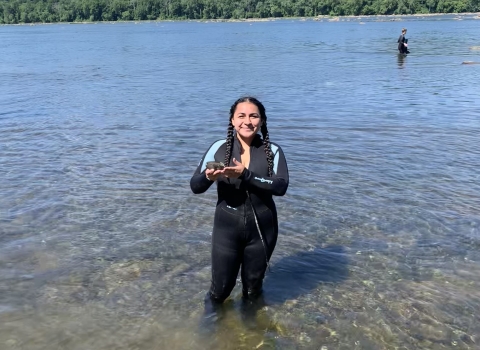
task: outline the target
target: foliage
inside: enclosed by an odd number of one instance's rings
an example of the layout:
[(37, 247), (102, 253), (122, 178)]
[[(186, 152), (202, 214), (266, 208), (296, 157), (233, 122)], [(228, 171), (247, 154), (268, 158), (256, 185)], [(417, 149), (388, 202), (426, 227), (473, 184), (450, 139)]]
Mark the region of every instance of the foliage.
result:
[(93, 21), (146, 20), (169, 19), (230, 19), (309, 16), (328, 15), (375, 15), (430, 13), (474, 12), (480, 11), (480, 0), (0, 0), (0, 24)]

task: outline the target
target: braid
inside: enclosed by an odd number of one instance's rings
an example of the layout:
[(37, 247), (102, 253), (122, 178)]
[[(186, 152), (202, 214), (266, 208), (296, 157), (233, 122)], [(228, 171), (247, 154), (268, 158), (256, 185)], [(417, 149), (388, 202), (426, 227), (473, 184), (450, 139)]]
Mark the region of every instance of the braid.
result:
[(233, 142), (233, 130), (234, 128), (232, 123), (230, 119), (229, 124), (227, 129), (226, 146), (226, 150), (224, 163), (226, 167), (228, 167), (230, 163), (231, 154), (232, 150)]
[(271, 177), (273, 176), (273, 154), (271, 150), (270, 144), (269, 135), (266, 122), (266, 117), (261, 127), (261, 131), (263, 138), (264, 149), (267, 157), (268, 167), (268, 176)]

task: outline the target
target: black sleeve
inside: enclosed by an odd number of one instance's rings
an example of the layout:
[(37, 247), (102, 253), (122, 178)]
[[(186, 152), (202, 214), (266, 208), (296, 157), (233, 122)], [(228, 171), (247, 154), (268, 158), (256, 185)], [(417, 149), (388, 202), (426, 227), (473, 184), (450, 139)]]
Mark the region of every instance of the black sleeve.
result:
[(260, 177), (246, 168), (240, 177), (243, 183), (248, 189), (252, 188), (270, 192), (272, 195), (283, 196), (287, 190), (289, 182), (289, 177), (287, 163), (282, 149), (278, 146), (275, 147), (278, 147), (274, 155), (274, 171), (272, 177)]
[(396, 41), (399, 43), (403, 43), (404, 41), (404, 35), (402, 35), (404, 34), (400, 35), (399, 39)]
[(205, 174), (206, 166), (206, 162), (211, 161), (215, 161), (215, 154), (218, 149), (225, 141), (223, 140), (219, 140), (211, 145), (209, 149), (205, 153), (199, 163), (190, 181), (190, 185), (192, 192), (196, 194), (200, 194), (206, 192), (209, 188), (214, 182), (206, 178)]

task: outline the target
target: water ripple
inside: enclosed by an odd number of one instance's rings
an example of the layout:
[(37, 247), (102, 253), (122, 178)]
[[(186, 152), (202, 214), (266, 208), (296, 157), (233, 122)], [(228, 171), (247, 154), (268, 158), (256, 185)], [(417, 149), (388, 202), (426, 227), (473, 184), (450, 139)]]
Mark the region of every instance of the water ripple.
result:
[[(471, 57), (478, 23), (466, 14), (461, 22), (448, 17), (404, 18), (401, 26), (409, 26), (412, 55), (399, 59), (394, 52), (400, 23), (382, 18), (343, 19), (339, 22), (286, 20), (261, 23), (218, 23), (168, 22), (0, 27), (4, 54), (0, 68), (0, 133), (0, 324), (0, 343), (32, 349), (48, 347), (146, 349), (168, 342), (172, 349), (192, 349), (202, 341), (192, 334), (203, 309), (203, 297), (210, 280), (210, 235), (216, 198), (214, 189), (199, 197), (191, 194), (188, 181), (207, 146), (226, 135), (229, 105), (242, 94), (254, 94), (267, 105), (270, 139), (281, 144), (288, 161), (291, 181), (287, 196), (277, 199), (281, 236), (272, 261), (273, 273), (266, 276), (264, 305), (258, 310), (254, 332), (237, 319), (241, 287), (235, 289), (213, 343), (205, 343), (205, 348), (256, 348), (262, 343), (278, 348), (397, 348), (473, 347), (478, 329), (480, 243), (480, 138), (478, 86), (479, 69), (459, 64)], [(449, 46), (447, 54), (438, 43), (438, 36)]]

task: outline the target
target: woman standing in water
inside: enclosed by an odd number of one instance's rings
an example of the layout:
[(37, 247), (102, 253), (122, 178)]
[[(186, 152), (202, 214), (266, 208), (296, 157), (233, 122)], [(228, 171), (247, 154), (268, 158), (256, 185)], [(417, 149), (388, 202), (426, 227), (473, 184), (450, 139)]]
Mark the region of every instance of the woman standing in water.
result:
[[(212, 237), (212, 279), (207, 298), (216, 303), (221, 303), (229, 296), (235, 285), (238, 273), (241, 267), (242, 292), (245, 298), (254, 298), (260, 295), (267, 266), (276, 244), (278, 233), (277, 211), (272, 196), (283, 196), (287, 191), (289, 180), (287, 164), (282, 150), (277, 144), (270, 142), (265, 109), (261, 102), (252, 97), (244, 97), (237, 100), (231, 107), (226, 140), (220, 140), (213, 143), (202, 158), (190, 182), (193, 193), (198, 194), (205, 192), (213, 183), (217, 181), (217, 199)], [(218, 163), (214, 168), (209, 168), (212, 161)], [(262, 136), (258, 135), (259, 130)]]
[(405, 33), (406, 35), (407, 29), (405, 28), (403, 28), (401, 34), (398, 39), (397, 41), (398, 43), (398, 47), (399, 53), (404, 54), (409, 54), (407, 42), (409, 40), (405, 38)]

